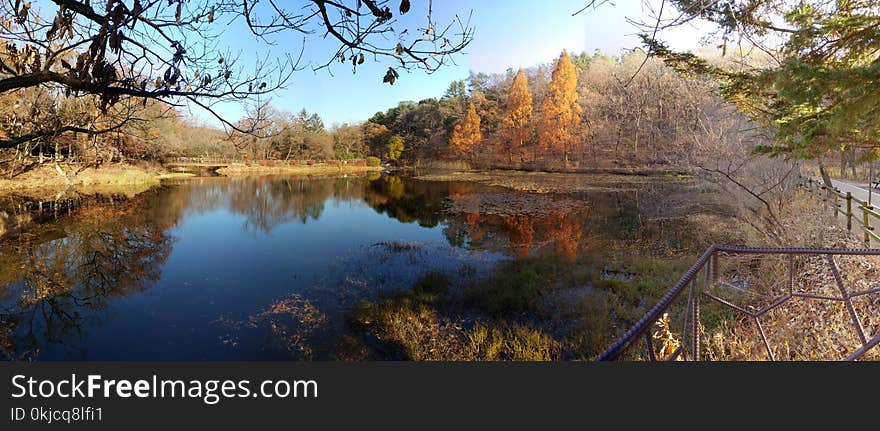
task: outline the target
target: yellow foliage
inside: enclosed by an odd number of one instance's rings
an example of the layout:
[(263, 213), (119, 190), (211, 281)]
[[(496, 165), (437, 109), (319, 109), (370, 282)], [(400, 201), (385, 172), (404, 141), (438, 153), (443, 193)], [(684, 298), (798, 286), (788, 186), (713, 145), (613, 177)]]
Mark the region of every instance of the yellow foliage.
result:
[(532, 105), (532, 97), (528, 87), (528, 81), (522, 69), (520, 69), (517, 74), (512, 84), (508, 94), (507, 103), (507, 110), (503, 122), (508, 138), (506, 149), (510, 158), (513, 153), (521, 151), (524, 140), (528, 137), (529, 131), (529, 125), (531, 121), (533, 112)]
[(539, 138), (544, 149), (551, 149), (555, 152), (561, 152), (567, 163), (574, 131), (580, 120), (581, 107), (578, 102), (577, 83), (577, 75), (576, 70), (567, 52), (563, 51), (561, 57), (556, 61), (547, 95), (543, 102), (541, 120), (539, 131)]
[(463, 157), (471, 154), (482, 139), (481, 126), (481, 120), (476, 111), (475, 105), (471, 103), (465, 116), (463, 122), (455, 126), (449, 144), (451, 156), (456, 157)]

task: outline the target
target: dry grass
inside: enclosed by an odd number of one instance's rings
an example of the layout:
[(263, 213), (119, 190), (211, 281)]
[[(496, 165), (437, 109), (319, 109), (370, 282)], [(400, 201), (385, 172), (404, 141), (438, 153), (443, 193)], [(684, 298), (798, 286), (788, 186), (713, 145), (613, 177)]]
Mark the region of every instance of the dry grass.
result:
[(465, 317), (460, 310), (452, 313), (448, 308), (451, 297), (448, 282), (442, 274), (428, 274), (410, 289), (398, 291), (375, 302), (362, 301), (355, 308), (353, 315), (353, 324), (376, 339), (387, 351), (384, 357), (420, 361), (492, 361), (503, 360), (526, 361), (547, 361), (560, 359), (561, 344), (540, 328), (528, 323), (504, 319), (495, 319), (478, 316)]
[[(775, 360), (841, 360), (861, 345), (851, 316), (842, 301), (823, 300), (795, 297), (759, 318)], [(788, 259), (776, 257), (729, 257), (721, 259), (721, 280), (735, 280), (747, 289), (716, 285), (711, 292), (743, 308), (757, 310), (788, 294)], [(708, 360), (766, 360), (770, 357), (761, 339), (756, 320), (706, 300), (703, 312), (703, 344)], [(801, 196), (796, 198), (783, 220), (785, 244), (791, 246), (845, 248), (863, 248), (864, 244), (846, 231), (830, 213), (817, 207), (816, 202)], [(826, 256), (799, 256), (794, 259), (794, 292), (833, 297), (841, 296)], [(880, 256), (834, 256), (835, 263), (839, 269), (846, 290), (851, 293), (880, 287)], [(880, 333), (880, 292), (853, 298), (853, 305), (867, 340)], [(880, 353), (875, 347), (863, 359), (880, 359)]]
[(163, 179), (169, 179), (186, 178), (195, 177), (196, 174), (184, 172), (168, 172), (170, 173), (165, 173), (158, 175), (158, 179), (162, 180)]
[(414, 168), (417, 169), (424, 169), (432, 171), (468, 171), (472, 169), (470, 165), (463, 161), (430, 160), (428, 161), (418, 161)]
[(0, 193), (42, 190), (49, 192), (65, 190), (74, 187), (129, 186), (156, 185), (166, 172), (157, 166), (107, 165), (99, 168), (68, 165), (57, 165), (48, 163), (10, 179), (6, 178), (0, 180)]

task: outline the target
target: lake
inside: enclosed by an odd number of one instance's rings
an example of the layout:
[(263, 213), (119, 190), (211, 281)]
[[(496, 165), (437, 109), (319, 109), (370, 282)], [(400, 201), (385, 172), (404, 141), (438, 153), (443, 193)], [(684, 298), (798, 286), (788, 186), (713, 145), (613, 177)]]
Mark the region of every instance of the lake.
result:
[(561, 261), (598, 268), (604, 276), (626, 278), (634, 258), (674, 262), (666, 269), (669, 279), (723, 233), (707, 229), (704, 218), (726, 218), (725, 209), (712, 201), (713, 192), (690, 180), (606, 180), (594, 187), (571, 192), (530, 193), (474, 182), (421, 180), (405, 176), (377, 175), (345, 178), (209, 177), (171, 181), (138, 194), (69, 192), (44, 200), (23, 196), (0, 196), (0, 355), (12, 360), (243, 360), (350, 359), (349, 350), (363, 350), (350, 326), (350, 311), (358, 302), (410, 287), (428, 273), (443, 273), (461, 287), (489, 277), (500, 262), (540, 255), (557, 256)]

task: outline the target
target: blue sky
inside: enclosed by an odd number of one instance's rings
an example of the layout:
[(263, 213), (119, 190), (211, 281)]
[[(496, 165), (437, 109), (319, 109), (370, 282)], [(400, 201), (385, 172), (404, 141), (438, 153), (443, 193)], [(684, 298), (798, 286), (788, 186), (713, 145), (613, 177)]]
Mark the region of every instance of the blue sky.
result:
[[(350, 67), (337, 63), (326, 69), (313, 71), (314, 66), (326, 63), (338, 46), (334, 41), (313, 35), (308, 39), (301, 64), (304, 69), (296, 73), (286, 88), (272, 96), (272, 104), (284, 110), (297, 111), (303, 108), (321, 115), (327, 126), (336, 123), (361, 121), (404, 100), (416, 101), (431, 97), (439, 97), (453, 80), (466, 78), (471, 70), (479, 72), (502, 72), (508, 68), (526, 67), (551, 61), (564, 49), (574, 52), (593, 52), (597, 50), (611, 54), (638, 46), (635, 29), (626, 19), (646, 17), (641, 0), (618, 0), (576, 16), (571, 14), (583, 7), (585, 0), (486, 0), (474, 1), (444, 0), (434, 2), (434, 14), (438, 22), (447, 22), (457, 14), (465, 17), (472, 13), (471, 23), (475, 30), (474, 40), (466, 50), (454, 58), (456, 63), (429, 75), (421, 71), (401, 72), (401, 78), (392, 86), (382, 83), (382, 76), (390, 64), (386, 62), (373, 63), (370, 59), (353, 74)], [(221, 44), (228, 44), (233, 51), (241, 53), (241, 62), (246, 63), (270, 50), (299, 52), (302, 42), (301, 36), (288, 35), (275, 41), (275, 46), (269, 48), (259, 44), (244, 28), (230, 27), (222, 37)], [(697, 47), (695, 29), (684, 28), (664, 36), (678, 49), (693, 49)], [(402, 22), (397, 25), (414, 27), (423, 23), (426, 0), (414, 0), (412, 11), (400, 18)], [(237, 119), (243, 112), (240, 107), (228, 105), (220, 110), (227, 119)], [(193, 111), (196, 117), (210, 124), (220, 124), (202, 112)]]

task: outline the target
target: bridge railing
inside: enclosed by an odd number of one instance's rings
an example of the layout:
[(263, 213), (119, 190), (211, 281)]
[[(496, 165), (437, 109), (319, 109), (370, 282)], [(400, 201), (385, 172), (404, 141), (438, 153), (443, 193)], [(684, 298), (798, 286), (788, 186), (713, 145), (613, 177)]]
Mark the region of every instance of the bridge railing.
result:
[(321, 165), (340, 166), (344, 165), (363, 166), (367, 165), (366, 159), (347, 159), (343, 160), (329, 159), (249, 159), (214, 157), (173, 157), (163, 160), (164, 165), (222, 165), (239, 164), (261, 166), (314, 165)]
[[(792, 333), (792, 322), (809, 318), (802, 312), (804, 305), (795, 301), (833, 301), (836, 305), (822, 316), (836, 321), (808, 322), (803, 327), (821, 328), (832, 332), (829, 338), (834, 345), (823, 351), (810, 351), (810, 359), (862, 359), (867, 355), (880, 356), (880, 349), (874, 349), (880, 341), (880, 280), (855, 274), (847, 279), (840, 269), (855, 271), (862, 270), (865, 256), (880, 256), (879, 249), (769, 248), (711, 245), (671, 289), (627, 332), (599, 356), (597, 360), (700, 360), (704, 358), (703, 350), (710, 345), (713, 349), (710, 359), (792, 359), (798, 348), (790, 346), (811, 334)], [(716, 339), (708, 339), (707, 335), (718, 334), (718, 328), (731, 323), (749, 329), (740, 331), (740, 348), (748, 352), (731, 353), (724, 358), (718, 352), (730, 347), (718, 348)], [(836, 353), (838, 357), (815, 357), (825, 353)], [(801, 337), (791, 343), (792, 336)]]
[(240, 163), (243, 161), (235, 158), (221, 157), (209, 157), (173, 157), (163, 161), (167, 164), (212, 164), (210, 163), (225, 164)]

